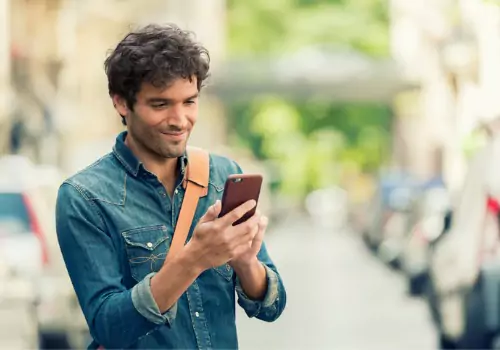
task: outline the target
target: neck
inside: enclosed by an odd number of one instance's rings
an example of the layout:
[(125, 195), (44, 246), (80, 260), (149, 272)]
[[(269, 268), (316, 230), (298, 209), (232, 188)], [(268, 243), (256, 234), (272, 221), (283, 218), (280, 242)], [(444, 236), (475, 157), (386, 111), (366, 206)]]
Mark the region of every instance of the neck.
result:
[(135, 141), (129, 134), (125, 139), (125, 143), (136, 157), (140, 160), (146, 169), (157, 176), (159, 180), (164, 186), (169, 194), (172, 194), (174, 188), (177, 175), (177, 166), (178, 158), (166, 158), (153, 154), (145, 149), (144, 147)]

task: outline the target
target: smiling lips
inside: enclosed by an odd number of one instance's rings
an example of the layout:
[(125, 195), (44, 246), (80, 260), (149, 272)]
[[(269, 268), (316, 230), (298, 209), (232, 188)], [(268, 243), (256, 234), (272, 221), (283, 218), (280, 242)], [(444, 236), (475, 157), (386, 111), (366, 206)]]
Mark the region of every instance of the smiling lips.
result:
[(184, 139), (186, 132), (184, 131), (172, 131), (170, 132), (162, 132), (161, 134), (165, 137), (171, 140), (179, 141)]

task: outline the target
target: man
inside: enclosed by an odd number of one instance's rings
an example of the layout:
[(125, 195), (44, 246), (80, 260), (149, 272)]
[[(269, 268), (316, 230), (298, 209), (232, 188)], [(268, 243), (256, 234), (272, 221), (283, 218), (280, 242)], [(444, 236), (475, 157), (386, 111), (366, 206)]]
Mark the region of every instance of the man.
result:
[(233, 349), (238, 347), (235, 319), (235, 298), (248, 316), (271, 322), (279, 317), (286, 305), (286, 293), (278, 271), (269, 257), (262, 241), (268, 220), (258, 213), (245, 223), (233, 226), (233, 222), (253, 207), (256, 202), (248, 202), (222, 218), (218, 218), (224, 183), (229, 174), (242, 172), (236, 163), (223, 157), (210, 154), (210, 176), (207, 196), (200, 198), (187, 243), (172, 259), (166, 259), (184, 195), (182, 180), (189, 161), (186, 151), (186, 143), (198, 117), (198, 96), (209, 69), (209, 56), (205, 48), (193, 41), (189, 33), (174, 26), (151, 25), (129, 34), (120, 42), (105, 62), (110, 97), (127, 130), (118, 135), (113, 151), (63, 183), (59, 190), (56, 216), (59, 244), (70, 276), (94, 340), (90, 347), (151, 349), (156, 348), (204, 349), (213, 348)]

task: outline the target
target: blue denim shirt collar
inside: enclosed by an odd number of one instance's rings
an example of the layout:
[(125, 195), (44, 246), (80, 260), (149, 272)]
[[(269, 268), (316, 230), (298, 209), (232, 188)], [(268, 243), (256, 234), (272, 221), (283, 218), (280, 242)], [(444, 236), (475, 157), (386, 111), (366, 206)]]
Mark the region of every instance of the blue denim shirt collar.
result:
[[(124, 131), (119, 133), (116, 139), (115, 145), (113, 147), (113, 153), (118, 160), (129, 173), (136, 178), (142, 166), (144, 168), (142, 163), (133, 153), (130, 149), (125, 143), (128, 132)], [(177, 163), (180, 165), (180, 173), (184, 175), (188, 160), (187, 152), (183, 152), (185, 153), (180, 157), (180, 162)]]

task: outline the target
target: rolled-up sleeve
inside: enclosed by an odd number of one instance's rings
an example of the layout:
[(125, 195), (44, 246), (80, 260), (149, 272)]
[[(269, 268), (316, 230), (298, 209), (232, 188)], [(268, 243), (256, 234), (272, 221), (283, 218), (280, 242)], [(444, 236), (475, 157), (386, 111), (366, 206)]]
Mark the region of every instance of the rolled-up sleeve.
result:
[(171, 324), (175, 319), (177, 312), (177, 302), (167, 311), (162, 314), (156, 302), (153, 297), (151, 290), (151, 279), (156, 273), (151, 273), (144, 278), (140, 283), (133, 287), (132, 292), (132, 301), (137, 311), (147, 319), (152, 322), (159, 325), (164, 324)]
[(267, 289), (264, 298), (261, 300), (252, 300), (244, 293), (238, 277), (236, 279), (236, 292), (238, 296), (238, 303), (249, 317), (254, 317), (261, 320), (269, 322), (275, 321), (282, 313), (286, 304), (286, 292), (280, 275), (276, 267), (268, 255), (264, 242), (258, 255), (258, 259), (263, 265), (266, 271), (267, 285)]
[(152, 274), (129, 290), (123, 284), (122, 268), (114, 245), (98, 208), (95, 203), (87, 198), (84, 191), (76, 185), (65, 182), (59, 189), (56, 208), (56, 226), (58, 241), (65, 264), (92, 336), (97, 343), (107, 348), (124, 348), (129, 347), (161, 325), (169, 325), (175, 319), (176, 304), (162, 316), (152, 296), (150, 286)]

